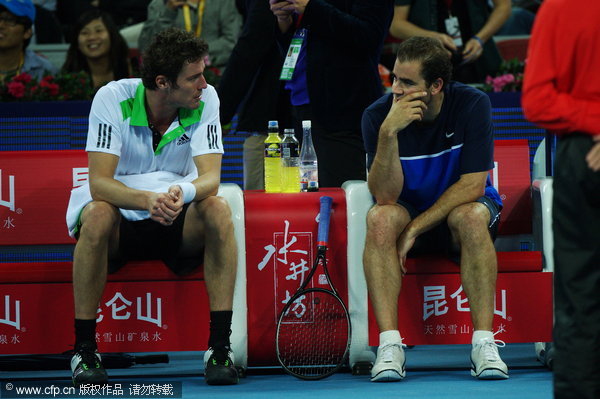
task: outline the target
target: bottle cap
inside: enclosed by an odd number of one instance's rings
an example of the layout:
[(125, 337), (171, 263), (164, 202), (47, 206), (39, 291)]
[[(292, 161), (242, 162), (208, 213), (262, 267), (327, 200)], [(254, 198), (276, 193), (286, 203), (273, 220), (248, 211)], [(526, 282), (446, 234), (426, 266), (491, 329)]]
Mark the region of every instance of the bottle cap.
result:
[(287, 134), (285, 135), (289, 134), (294, 135), (295, 131), (294, 133), (294, 129), (284, 129), (284, 134)]
[(269, 122), (268, 120), (268, 128), (278, 128), (278, 121), (274, 120), (270, 120)]
[(302, 127), (305, 128), (311, 128), (311, 121), (309, 120), (303, 120), (302, 123)]

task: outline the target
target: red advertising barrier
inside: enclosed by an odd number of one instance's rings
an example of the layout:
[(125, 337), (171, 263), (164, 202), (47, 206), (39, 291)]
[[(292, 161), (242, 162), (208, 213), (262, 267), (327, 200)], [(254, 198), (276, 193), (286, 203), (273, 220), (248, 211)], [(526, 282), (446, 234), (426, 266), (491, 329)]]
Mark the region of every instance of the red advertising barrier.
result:
[(82, 150), (65, 150), (61, 151), (44, 151), (2, 152), (0, 158), (0, 244), (5, 245), (43, 245), (75, 243), (68, 235), (65, 216), (71, 189), (79, 186), (87, 181), (88, 172), (87, 163), (87, 154)]
[[(319, 212), (319, 198), (324, 195), (332, 196), (333, 200), (329, 239), (330, 246), (327, 257), (329, 271), (334, 285), (347, 304), (347, 262), (346, 258), (347, 236), (346, 205), (343, 190), (331, 188), (312, 193), (284, 194), (268, 194), (250, 191), (245, 191), (247, 290), (248, 320), (248, 362), (254, 366), (277, 365), (275, 345), (276, 320), (287, 301), (295, 292), (312, 266), (316, 253), (317, 224), (316, 219)], [(312, 286), (322, 286), (324, 277), (317, 273), (313, 279)], [(294, 311), (307, 313), (310, 303), (302, 304)]]
[(528, 141), (524, 139), (517, 140), (494, 140), (494, 168), (490, 173), (492, 183), (499, 193), (503, 202), (503, 207), (499, 227), (498, 234), (502, 235), (519, 234), (528, 234), (532, 232), (532, 224), (531, 220), (532, 210), (529, 165), (529, 148)]
[[(206, 289), (203, 281), (154, 281), (150, 282), (108, 282), (98, 310), (96, 339), (101, 352), (148, 352), (186, 350), (206, 350), (209, 330), (207, 322), (209, 311)], [(68, 283), (2, 285), (0, 300), (0, 354), (55, 354), (71, 349), (74, 341), (72, 284)]]
[[(443, 274), (431, 275), (406, 275), (403, 281), (398, 310), (399, 328), (405, 343), (411, 345), (446, 344), (470, 344), (473, 331), (468, 301), (461, 285), (459, 274)], [(551, 342), (552, 320), (552, 273), (538, 272), (529, 273), (498, 273), (493, 329), (496, 334), (496, 338), (508, 342)], [(369, 345), (378, 345), (379, 333), (372, 309), (369, 304)]]
[[(116, 274), (111, 274), (99, 308), (97, 338), (100, 350), (106, 352), (121, 351), (140, 352), (190, 350), (203, 350), (207, 349), (209, 316), (207, 293), (201, 271), (182, 278), (177, 277), (158, 261), (131, 262)], [(65, 215), (71, 189), (87, 181), (87, 154), (82, 150), (61, 151), (40, 151), (2, 152), (0, 156), (0, 246), (27, 245), (35, 249), (37, 245), (70, 244), (75, 243), (67, 234)], [(59, 353), (69, 349), (73, 343), (73, 305), (70, 262), (0, 262), (0, 354)], [(245, 264), (241, 260), (238, 267), (231, 340), (240, 365), (246, 366), (246, 351)], [(238, 186), (222, 184), (219, 191), (230, 204), (234, 221), (236, 241), (242, 254), (244, 250), (243, 194)]]

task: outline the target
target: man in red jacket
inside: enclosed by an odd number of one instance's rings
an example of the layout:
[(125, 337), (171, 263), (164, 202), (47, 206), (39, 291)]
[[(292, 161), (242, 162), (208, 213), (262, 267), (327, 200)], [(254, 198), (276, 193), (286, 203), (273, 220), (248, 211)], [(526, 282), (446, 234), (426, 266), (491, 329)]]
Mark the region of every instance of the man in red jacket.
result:
[(560, 136), (557, 151), (553, 184), (553, 217), (555, 273), (554, 278), (555, 312), (554, 342), (555, 346), (554, 369), (554, 384), (555, 398), (600, 398), (600, 260), (600, 77), (597, 72), (600, 61), (600, 3), (583, 0), (545, 0), (538, 12), (530, 41), (528, 62), (526, 67), (522, 103), (525, 114), (529, 120)]

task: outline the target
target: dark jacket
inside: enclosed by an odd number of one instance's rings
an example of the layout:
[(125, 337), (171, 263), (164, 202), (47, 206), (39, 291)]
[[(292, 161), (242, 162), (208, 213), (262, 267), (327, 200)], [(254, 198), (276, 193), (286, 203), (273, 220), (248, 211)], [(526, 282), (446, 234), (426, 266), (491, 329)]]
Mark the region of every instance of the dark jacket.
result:
[(274, 16), (270, 9), (268, 1), (260, 0), (246, 0), (246, 10), (247, 14), (242, 32), (231, 54), (227, 66), (217, 89), (220, 100), (220, 117), (223, 124), (229, 123), (237, 110), (239, 114), (237, 131), (266, 132), (268, 120), (279, 120), (280, 126), (285, 127), (290, 126), (289, 95), (283, 88), (283, 84), (279, 78), (284, 59), (276, 41), (276, 34), (279, 30)]
[[(300, 27), (306, 27), (308, 31), (306, 46), (307, 54), (307, 82), (312, 116), (326, 129), (334, 131), (347, 130), (360, 131), (362, 111), (384, 93), (378, 70), (378, 64), (383, 43), (388, 31), (393, 13), (393, 0), (310, 0), (301, 19)], [(283, 50), (287, 51), (294, 29), (290, 29), (282, 39)]]

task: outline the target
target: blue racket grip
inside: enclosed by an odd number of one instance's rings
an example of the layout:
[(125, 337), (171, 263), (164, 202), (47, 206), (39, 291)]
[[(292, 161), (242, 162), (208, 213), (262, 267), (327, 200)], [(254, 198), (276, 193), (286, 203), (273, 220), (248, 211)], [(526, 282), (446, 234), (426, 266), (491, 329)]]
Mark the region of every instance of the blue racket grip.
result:
[(319, 220), (318, 229), (317, 246), (328, 246), (328, 239), (330, 219), (332, 203), (332, 198), (328, 196), (321, 196), (320, 199), (320, 213)]

